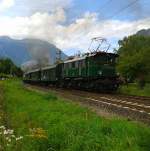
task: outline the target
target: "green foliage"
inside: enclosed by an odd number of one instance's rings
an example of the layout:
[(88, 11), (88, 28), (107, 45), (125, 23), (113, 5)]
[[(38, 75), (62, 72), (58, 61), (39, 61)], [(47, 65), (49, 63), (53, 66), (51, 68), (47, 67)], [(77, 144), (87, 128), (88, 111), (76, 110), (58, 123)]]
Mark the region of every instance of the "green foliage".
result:
[(7, 81), (3, 81), (4, 88), (5, 92), (3, 94), (5, 97), (5, 110), (7, 114), (7, 118), (10, 129), (14, 129), (14, 133), (18, 136), (24, 136), (19, 145), (13, 147), (11, 151), (125, 151), (149, 151), (150, 147), (150, 128), (138, 123), (134, 123), (130, 121), (119, 119), (114, 118), (110, 120), (98, 117), (87, 109), (80, 106), (71, 102), (65, 101), (61, 98), (57, 97), (53, 94), (49, 93), (42, 93), (35, 91), (31, 91), (24, 88), (20, 81), (14, 81), (11, 80)]
[(131, 83), (127, 85), (123, 85), (119, 88), (118, 92), (119, 90), (119, 93), (131, 95), (142, 96), (149, 96), (150, 98), (150, 84), (146, 84), (143, 89), (140, 89), (138, 85), (135, 83)]
[(22, 72), (20, 68), (15, 65), (10, 59), (6, 58), (7, 59), (0, 59), (0, 71), (1, 77), (3, 74), (7, 75), (20, 76), (18, 77), (22, 76)]
[(118, 63), (118, 67), (117, 65), (119, 71), (122, 75), (124, 77), (132, 81), (137, 80), (142, 87), (142, 85), (144, 86), (145, 81), (149, 81), (150, 79), (150, 37), (146, 37), (142, 36), (132, 35), (134, 36), (126, 37), (118, 42), (120, 47), (119, 48), (118, 53), (120, 56)]

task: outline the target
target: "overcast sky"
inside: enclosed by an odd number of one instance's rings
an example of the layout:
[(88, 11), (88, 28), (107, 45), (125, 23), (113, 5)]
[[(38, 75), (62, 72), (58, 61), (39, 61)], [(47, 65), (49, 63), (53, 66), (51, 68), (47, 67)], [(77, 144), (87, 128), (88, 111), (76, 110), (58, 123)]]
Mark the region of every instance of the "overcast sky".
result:
[(9, 36), (16, 39), (29, 38), (35, 38), (42, 39), (54, 44), (68, 54), (72, 54), (77, 52), (79, 49), (83, 52), (87, 50), (89, 45), (91, 37), (99, 36), (107, 38), (111, 43), (113, 48), (117, 46), (117, 41), (125, 36), (136, 33), (138, 30), (150, 28), (150, 0), (90, 0), (0, 0), (0, 36)]

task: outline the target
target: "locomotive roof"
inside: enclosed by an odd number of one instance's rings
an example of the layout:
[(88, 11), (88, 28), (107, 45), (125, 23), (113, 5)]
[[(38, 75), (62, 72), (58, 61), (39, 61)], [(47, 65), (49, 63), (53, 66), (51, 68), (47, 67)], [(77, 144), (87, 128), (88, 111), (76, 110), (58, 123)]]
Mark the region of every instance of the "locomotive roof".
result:
[(63, 62), (66, 63), (67, 63), (75, 61), (83, 60), (87, 57), (85, 56), (81, 57), (76, 57), (72, 59), (71, 59)]
[[(45, 70), (50, 69), (56, 67), (56, 65), (52, 65), (45, 67), (41, 68), (41, 70)], [(27, 74), (40, 71), (40, 68), (32, 70), (31, 70), (25, 73), (26, 74)]]
[(100, 55), (110, 55), (116, 57), (118, 57), (118, 54), (113, 53), (101, 52), (94, 52), (92, 53), (88, 53), (81, 57), (75, 57), (75, 58), (64, 61), (64, 63), (68, 63), (72, 62), (86, 59), (86, 57), (90, 57)]
[(57, 67), (56, 66), (56, 64), (52, 65), (50, 65), (46, 67), (43, 67), (42, 70), (46, 70), (49, 69)]
[(24, 74), (27, 74), (40, 71), (40, 69), (35, 69), (30, 71), (29, 71)]
[(117, 57), (120, 56), (118, 54), (109, 52), (110, 53), (101, 51), (94, 54), (97, 55), (109, 55)]

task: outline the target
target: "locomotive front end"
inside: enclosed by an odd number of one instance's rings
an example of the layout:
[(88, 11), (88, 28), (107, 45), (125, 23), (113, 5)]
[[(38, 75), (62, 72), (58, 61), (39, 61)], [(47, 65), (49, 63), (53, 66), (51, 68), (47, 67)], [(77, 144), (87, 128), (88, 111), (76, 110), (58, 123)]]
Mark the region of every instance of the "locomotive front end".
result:
[(118, 75), (116, 71), (116, 66), (115, 68), (117, 57), (118, 59), (118, 55), (113, 53), (100, 52), (96, 52), (96, 53), (88, 58), (88, 76), (93, 78), (95, 80), (93, 81), (95, 89), (104, 90), (116, 90), (118, 88), (119, 84), (119, 79)]

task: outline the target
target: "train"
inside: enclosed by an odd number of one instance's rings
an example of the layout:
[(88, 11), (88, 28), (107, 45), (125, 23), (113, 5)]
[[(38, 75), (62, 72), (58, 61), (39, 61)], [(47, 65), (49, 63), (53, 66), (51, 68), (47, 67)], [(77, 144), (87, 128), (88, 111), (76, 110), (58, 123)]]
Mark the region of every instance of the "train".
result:
[(24, 73), (24, 76), (23, 81), (27, 83), (36, 84), (52, 85), (60, 87), (64, 87), (69, 88), (69, 87), (77, 89), (93, 90), (104, 91), (116, 91), (119, 85), (119, 77), (116, 71), (115, 65), (117, 56), (119, 55), (113, 53), (97, 52), (95, 53), (89, 54), (85, 56), (72, 58), (60, 63), (45, 67), (34, 70)]
[(94, 52), (87, 53), (83, 55), (79, 55), (74, 57), (71, 57), (66, 60), (59, 62), (49, 66), (40, 68), (24, 73), (23, 81), (26, 83), (37, 84), (48, 85), (65, 88), (71, 88), (78, 89), (87, 90), (94, 91), (92, 90), (101, 91), (116, 91), (118, 88), (120, 83), (119, 76), (117, 73), (116, 68), (116, 63), (118, 56), (118, 54), (106, 52), (107, 51), (92, 51)]

